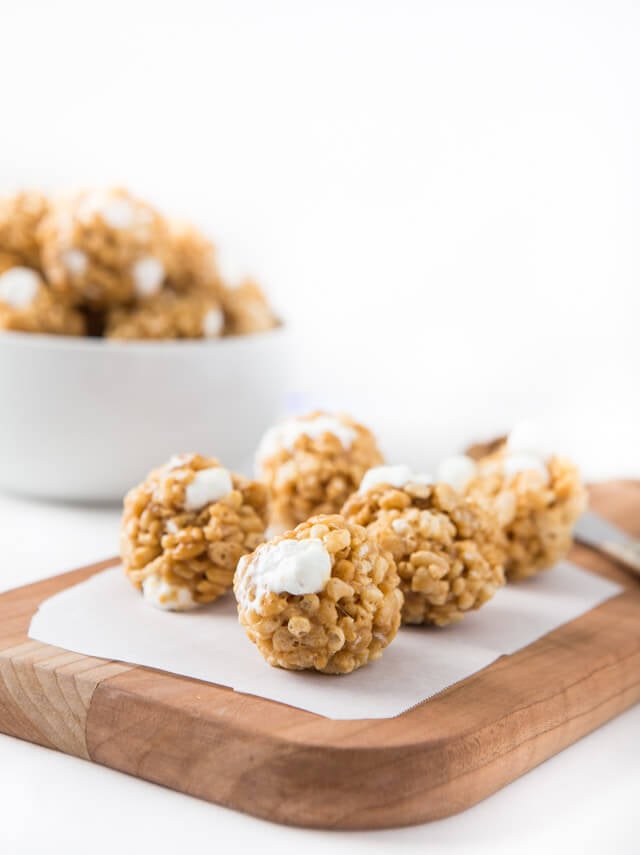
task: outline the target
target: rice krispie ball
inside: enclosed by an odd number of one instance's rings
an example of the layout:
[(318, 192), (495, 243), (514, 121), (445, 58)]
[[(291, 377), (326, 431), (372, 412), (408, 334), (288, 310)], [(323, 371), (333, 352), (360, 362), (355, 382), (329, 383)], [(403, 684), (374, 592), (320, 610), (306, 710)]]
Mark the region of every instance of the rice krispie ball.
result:
[(2, 330), (62, 335), (80, 336), (86, 332), (86, 323), (82, 314), (53, 294), (37, 272), (31, 268), (20, 266), (13, 266), (3, 269), (6, 256), (0, 259), (0, 326)]
[(125, 499), (121, 533), (121, 556), (127, 576), (153, 606), (168, 610), (186, 610), (214, 601), (232, 586), (235, 567), (242, 556), (254, 550), (264, 539), (267, 517), (267, 494), (263, 486), (228, 471), (215, 459), (193, 454), (177, 455), (163, 466), (151, 472), (146, 481), (131, 490)]
[(505, 533), (505, 571), (508, 579), (521, 579), (550, 568), (565, 556), (571, 547), (573, 526), (586, 507), (587, 495), (577, 467), (568, 459), (549, 453), (543, 447), (531, 426), (521, 425), (516, 428), (499, 448), (478, 461), (476, 471), (467, 488), (468, 495), (496, 513)]
[(38, 268), (40, 264), (40, 247), (38, 235), (38, 229), (41, 222), (49, 210), (49, 202), (43, 194), (33, 191), (27, 191), (0, 199), (0, 252), (15, 254), (17, 264)]
[(152, 206), (121, 189), (83, 191), (51, 206), (50, 214), (41, 222), (39, 233), (42, 250), (42, 264), (45, 275), (54, 290), (76, 302), (96, 307), (107, 307), (149, 297), (161, 291), (169, 264), (170, 246), (166, 222)]
[(221, 293), (221, 298), (226, 318), (226, 332), (231, 335), (239, 335), (263, 332), (278, 326), (278, 320), (272, 310), (261, 288), (251, 280), (247, 280), (234, 287), (224, 286)]
[(366, 474), (360, 489), (344, 505), (343, 514), (347, 520), (363, 526), (395, 559), (404, 596), (402, 619), (404, 623), (414, 624), (431, 623), (442, 626), (459, 620), (469, 611), (481, 608), (504, 583), (500, 542), (502, 535), (498, 521), (480, 506), (446, 483), (431, 483), (430, 476), (413, 474), (408, 466), (382, 466)]
[(183, 221), (171, 220), (168, 223), (168, 239), (170, 247), (167, 276), (167, 280), (172, 289), (179, 293), (205, 292), (220, 300), (223, 286), (217, 265), (215, 248), (212, 242), (194, 226)]
[(262, 545), (252, 554), (240, 560), (234, 582), (240, 623), (270, 665), (293, 670), (312, 669), (333, 674), (348, 673), (380, 657), (384, 648), (393, 640), (399, 627), (402, 596), (398, 587), (398, 576), (392, 556), (370, 538), (362, 527), (353, 524), (338, 515), (319, 515), (301, 524), (295, 529)]
[(149, 298), (140, 304), (129, 307), (122, 306), (111, 309), (107, 314), (105, 330), (105, 335), (110, 338), (125, 339), (183, 339), (216, 338), (222, 335), (224, 324), (224, 316), (219, 303), (214, 295), (204, 292), (177, 294), (169, 289), (165, 289), (157, 295)]
[(372, 433), (365, 427), (344, 414), (331, 415), (323, 412), (315, 412), (305, 416), (290, 419), (269, 429), (262, 439), (256, 454), (256, 470), (258, 478), (268, 486), (271, 496), (271, 523), (277, 531), (291, 528), (315, 514), (329, 514), (338, 512), (348, 497), (357, 489), (366, 470), (382, 462), (382, 457)]

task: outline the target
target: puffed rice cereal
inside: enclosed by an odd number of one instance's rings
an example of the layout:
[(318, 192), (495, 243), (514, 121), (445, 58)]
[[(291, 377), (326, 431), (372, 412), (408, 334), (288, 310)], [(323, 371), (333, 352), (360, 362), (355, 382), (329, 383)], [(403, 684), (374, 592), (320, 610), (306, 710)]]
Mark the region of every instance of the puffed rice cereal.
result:
[(89, 190), (55, 203), (40, 225), (39, 238), (42, 248), (42, 265), (45, 276), (54, 290), (78, 303), (99, 307), (111, 306), (149, 297), (160, 292), (166, 277), (170, 247), (166, 222), (151, 205), (133, 196), (123, 189), (117, 188), (103, 191)]
[(336, 515), (325, 516), (319, 515), (301, 524), (295, 529), (262, 545), (252, 554), (241, 559), (236, 574), (234, 585), (240, 623), (270, 665), (293, 670), (312, 669), (332, 674), (346, 674), (380, 657), (383, 650), (395, 637), (400, 621), (402, 595), (398, 587), (398, 576), (393, 558), (368, 536), (364, 529)]
[(27, 332), (53, 331), (75, 335), (81, 322), (83, 335), (127, 339), (216, 338), (222, 335), (241, 335), (268, 331), (280, 323), (257, 284), (249, 279), (232, 288), (223, 282), (218, 268), (215, 247), (195, 226), (181, 221), (167, 219), (150, 205), (121, 188), (83, 191), (53, 200), (38, 192), (25, 192), (0, 200), (0, 273), (10, 268), (30, 268), (37, 272), (49, 289), (51, 300), (41, 301), (42, 311), (51, 303), (53, 317), (15, 318), (15, 312), (3, 313), (5, 327)]
[(267, 493), (262, 485), (230, 472), (215, 459), (193, 454), (176, 455), (164, 466), (152, 471), (144, 482), (130, 491), (125, 499), (121, 533), (121, 554), (126, 575), (150, 603), (162, 609), (181, 611), (215, 601), (232, 585), (234, 572), (239, 559), (256, 548), (264, 539), (267, 517)]
[(167, 281), (173, 290), (179, 293), (206, 293), (220, 301), (223, 287), (217, 264), (214, 244), (190, 223), (174, 220), (168, 222), (168, 240), (170, 248), (168, 259)]
[(0, 252), (16, 255), (16, 264), (38, 268), (40, 264), (40, 246), (38, 238), (38, 227), (50, 208), (48, 200), (42, 193), (34, 191), (26, 191), (0, 199)]
[(366, 470), (383, 460), (372, 432), (345, 414), (330, 415), (322, 412), (314, 412), (306, 416), (290, 419), (269, 429), (261, 441), (256, 456), (256, 472), (258, 477), (269, 489), (271, 496), (271, 523), (277, 531), (290, 528), (316, 514), (329, 514), (338, 512), (348, 497), (357, 489)]
[(5, 267), (7, 257), (3, 256), (0, 261), (0, 330), (61, 335), (79, 336), (84, 334), (86, 330), (85, 320), (81, 313), (55, 296), (36, 271), (28, 267), (18, 266)]
[(224, 316), (216, 297), (205, 291), (195, 293), (177, 294), (166, 287), (162, 292), (147, 299), (141, 304), (130, 307), (122, 306), (111, 309), (107, 314), (105, 333), (108, 338), (125, 339), (181, 339), (216, 338), (222, 335), (224, 326)]
[(479, 608), (491, 598), (504, 581), (500, 543), (502, 535), (497, 520), (476, 503), (466, 498), (447, 483), (432, 484), (428, 476), (412, 475), (408, 467), (394, 467), (382, 467), (365, 476), (361, 489), (346, 502), (342, 512), (349, 521), (365, 526), (370, 535), (378, 540), (382, 548), (390, 551), (396, 562), (405, 600), (402, 615), (403, 622), (410, 624), (432, 623), (440, 626), (459, 621), (468, 612)]
[(530, 440), (525, 431), (517, 427), (498, 448), (478, 461), (476, 476), (469, 482), (467, 494), (496, 513), (505, 533), (505, 571), (508, 579), (521, 579), (552, 567), (566, 555), (571, 546), (573, 526), (587, 505), (586, 491), (577, 467), (566, 458), (546, 453)]
[(278, 325), (278, 320), (271, 308), (261, 288), (251, 280), (247, 280), (235, 287), (223, 286), (221, 298), (226, 318), (226, 332), (230, 335), (242, 335), (268, 331)]

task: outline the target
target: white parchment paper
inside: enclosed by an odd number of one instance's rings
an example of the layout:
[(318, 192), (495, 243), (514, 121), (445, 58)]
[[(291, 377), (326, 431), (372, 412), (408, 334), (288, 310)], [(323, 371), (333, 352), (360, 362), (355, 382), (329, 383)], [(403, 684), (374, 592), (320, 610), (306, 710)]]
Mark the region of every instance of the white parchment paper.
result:
[(33, 639), (86, 655), (124, 661), (231, 687), (235, 690), (288, 704), (333, 719), (385, 718), (395, 716), (484, 667), (503, 654), (512, 653), (622, 591), (621, 587), (566, 562), (550, 571), (518, 584), (505, 586), (482, 610), (470, 614), (460, 623), (445, 628), (423, 627), (402, 628), (381, 659), (345, 677), (306, 672), (289, 672), (268, 666), (238, 623), (232, 594), (199, 611), (175, 614), (161, 611), (147, 605), (126, 579), (120, 567), (107, 570), (44, 601), (31, 623), (29, 635)]

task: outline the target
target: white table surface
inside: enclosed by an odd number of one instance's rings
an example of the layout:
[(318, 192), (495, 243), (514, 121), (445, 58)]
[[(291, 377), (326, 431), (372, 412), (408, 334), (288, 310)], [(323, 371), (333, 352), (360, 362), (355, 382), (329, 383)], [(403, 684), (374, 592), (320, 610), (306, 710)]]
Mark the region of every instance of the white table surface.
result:
[[(0, 735), (0, 852), (10, 855), (53, 853), (107, 853), (112, 854), (125, 843), (128, 851), (152, 851), (156, 855), (205, 846), (210, 851), (222, 851), (229, 843), (241, 852), (251, 845), (268, 852), (298, 849), (306, 853), (379, 852), (393, 846), (396, 851), (442, 853), (523, 853), (556, 852), (600, 855), (604, 851), (625, 855), (639, 852), (640, 820), (637, 807), (640, 787), (640, 705), (621, 716), (466, 813), (432, 824), (385, 832), (355, 833), (309, 831), (278, 826), (211, 805), (108, 769)], [(115, 554), (119, 512), (115, 510), (57, 506), (0, 496), (0, 548), (3, 556), (0, 591)]]

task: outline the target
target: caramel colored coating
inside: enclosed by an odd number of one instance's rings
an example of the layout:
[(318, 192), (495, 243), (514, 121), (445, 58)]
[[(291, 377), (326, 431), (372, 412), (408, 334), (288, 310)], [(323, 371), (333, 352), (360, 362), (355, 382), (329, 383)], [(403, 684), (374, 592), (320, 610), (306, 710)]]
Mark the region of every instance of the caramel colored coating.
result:
[(106, 321), (105, 334), (107, 338), (138, 340), (151, 339), (184, 339), (215, 338), (223, 333), (224, 317), (216, 297), (206, 292), (178, 294), (166, 287), (162, 292), (137, 305), (116, 307), (108, 311)]
[(215, 248), (212, 242), (195, 227), (188, 223), (174, 220), (168, 222), (168, 242), (170, 250), (168, 256), (167, 282), (174, 291), (180, 293), (205, 293), (220, 300), (223, 286), (217, 266)]
[(468, 611), (477, 609), (487, 602), (504, 583), (501, 542), (502, 534), (497, 520), (476, 503), (462, 496), (446, 484), (428, 485), (409, 483), (402, 488), (379, 484), (364, 493), (356, 493), (344, 505), (343, 514), (350, 521), (366, 526), (368, 532), (380, 542), (382, 548), (390, 551), (396, 562), (405, 599), (402, 615), (403, 622), (413, 624), (429, 623), (444, 625), (460, 620)]
[[(27, 305), (15, 306), (0, 300), (0, 330), (57, 335), (78, 336), (84, 335), (86, 331), (86, 321), (81, 313), (56, 296), (39, 276), (39, 283), (34, 297)], [(0, 275), (15, 266), (4, 267), (8, 257), (3, 255), (0, 259)]]
[[(24, 192), (0, 200), (0, 273), (12, 267), (28, 267), (37, 271), (51, 291), (52, 317), (3, 311), (3, 327), (28, 332), (53, 332), (125, 339), (217, 338), (221, 335), (242, 335), (270, 330), (279, 323), (259, 286), (248, 280), (233, 288), (225, 286), (218, 271), (215, 247), (194, 225), (164, 218), (154, 207), (119, 187), (105, 190), (86, 190), (53, 200), (38, 192)], [(45, 309), (48, 301), (41, 301), (41, 309)]]
[(571, 547), (573, 527), (587, 503), (586, 491), (576, 466), (565, 458), (554, 456), (547, 460), (548, 484), (537, 471), (523, 471), (506, 478), (502, 466), (506, 451), (502, 445), (493, 453), (479, 460), (476, 477), (467, 486), (467, 494), (485, 507), (496, 513), (505, 533), (505, 572), (508, 579), (521, 579), (550, 568), (565, 556)]
[[(153, 207), (120, 188), (106, 191), (84, 191), (51, 206), (50, 214), (40, 224), (39, 237), (42, 248), (42, 266), (46, 277), (55, 291), (75, 302), (98, 308), (127, 303), (139, 296), (150, 296), (160, 288), (170, 265), (167, 223)], [(162, 272), (158, 283), (140, 290), (138, 266), (145, 263), (159, 265)]]
[(324, 516), (320, 515), (302, 523), (294, 530), (269, 542), (272, 546), (284, 540), (304, 540), (312, 537), (321, 540), (331, 559), (331, 575), (321, 592), (301, 595), (267, 592), (258, 599), (251, 569), (265, 545), (239, 563), (234, 584), (240, 622), (269, 665), (294, 670), (313, 669), (331, 674), (346, 674), (380, 657), (384, 648), (393, 640), (399, 627), (402, 602), (397, 571), (391, 555), (380, 548), (376, 541), (369, 538), (363, 528), (346, 521), (338, 515)]
[(247, 280), (236, 287), (222, 287), (221, 298), (226, 318), (226, 333), (230, 335), (239, 335), (263, 332), (278, 326), (278, 320), (274, 314), (261, 288), (251, 280)]
[(40, 267), (40, 246), (38, 238), (38, 229), (41, 222), (49, 210), (49, 202), (43, 194), (33, 191), (27, 191), (0, 199), (0, 253), (8, 253), (16, 256), (16, 265), (23, 265), (36, 268)]
[(0, 274), (14, 267), (19, 267), (23, 266), (20, 257), (14, 253), (7, 252), (0, 249)]
[[(292, 449), (281, 447), (268, 457), (258, 460), (256, 466), (260, 480), (267, 485), (271, 496), (271, 524), (281, 530), (293, 527), (316, 514), (330, 514), (339, 512), (346, 499), (357, 489), (364, 474), (367, 470), (383, 462), (383, 457), (370, 430), (347, 415), (341, 413), (335, 417), (343, 424), (355, 432), (355, 438), (350, 447), (345, 448), (339, 438), (330, 432), (316, 439), (305, 435), (298, 437)], [(318, 411), (297, 420), (302, 423), (325, 414)]]
[(264, 486), (232, 473), (233, 490), (228, 495), (197, 510), (185, 510), (186, 490), (199, 470), (220, 466), (216, 459), (193, 454), (179, 456), (160, 468), (153, 470), (144, 482), (130, 491), (125, 499), (121, 533), (121, 554), (126, 574), (135, 587), (141, 589), (146, 578), (157, 577), (172, 586), (188, 588), (195, 604), (205, 604), (215, 600), (231, 587), (238, 559), (256, 548), (264, 539), (267, 517), (267, 495)]

